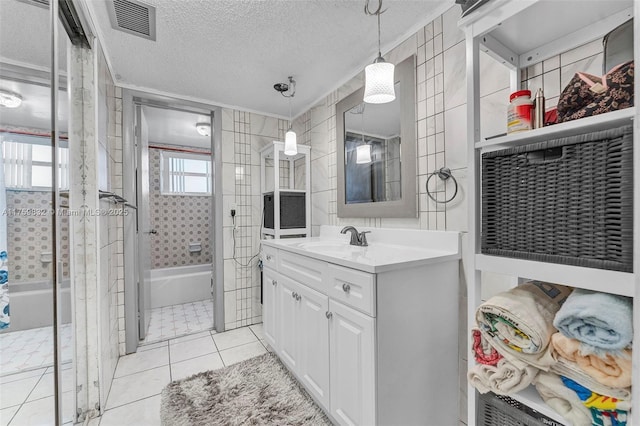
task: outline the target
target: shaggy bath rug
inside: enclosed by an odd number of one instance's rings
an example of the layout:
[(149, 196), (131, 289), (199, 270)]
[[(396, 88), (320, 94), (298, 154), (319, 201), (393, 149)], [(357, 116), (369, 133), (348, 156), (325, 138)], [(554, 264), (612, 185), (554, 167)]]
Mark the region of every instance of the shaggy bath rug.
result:
[(330, 421), (280, 362), (275, 355), (268, 353), (219, 370), (204, 372), (179, 381), (172, 382), (163, 390), (161, 400), (161, 422), (163, 426), (238, 425), (331, 425)]

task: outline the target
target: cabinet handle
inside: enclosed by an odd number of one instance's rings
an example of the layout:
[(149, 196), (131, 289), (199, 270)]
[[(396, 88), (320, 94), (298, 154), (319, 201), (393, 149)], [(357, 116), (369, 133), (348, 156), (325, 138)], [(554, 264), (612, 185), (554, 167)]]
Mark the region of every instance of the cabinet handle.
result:
[(277, 280), (272, 280), (272, 285), (275, 286), (277, 285)]
[(342, 288), (345, 293), (349, 293), (350, 291), (350, 285), (346, 283), (345, 282), (342, 286)]
[(333, 315), (332, 312), (327, 311), (325, 314), (327, 319), (331, 319)]

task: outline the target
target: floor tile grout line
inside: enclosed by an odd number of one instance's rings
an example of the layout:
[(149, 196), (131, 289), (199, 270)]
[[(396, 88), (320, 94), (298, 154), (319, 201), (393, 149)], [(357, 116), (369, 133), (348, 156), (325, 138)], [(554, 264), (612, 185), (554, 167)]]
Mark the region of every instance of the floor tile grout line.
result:
[(155, 369), (160, 368), (171, 365), (169, 361), (168, 363), (148, 368), (130, 373), (117, 377), (114, 376), (112, 382), (119, 379), (127, 377), (144, 372), (147, 372)]
[(130, 401), (121, 405), (106, 409), (100, 417), (102, 419), (103, 416), (108, 412), (115, 409), (119, 408), (138, 402), (155, 397), (159, 395), (161, 395), (162, 391), (161, 392), (156, 394), (150, 395), (145, 397)]

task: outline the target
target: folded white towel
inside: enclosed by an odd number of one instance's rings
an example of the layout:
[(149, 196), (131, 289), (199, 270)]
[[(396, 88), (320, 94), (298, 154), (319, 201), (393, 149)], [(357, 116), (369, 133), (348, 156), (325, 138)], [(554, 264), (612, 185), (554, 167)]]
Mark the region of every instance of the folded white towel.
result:
[(528, 365), (547, 371), (554, 362), (550, 349), (550, 343), (551, 335), (557, 331), (553, 326), (553, 319), (561, 306), (573, 289), (565, 286), (537, 281), (532, 281), (495, 295), (479, 306), (476, 312), (476, 321), (483, 335), (499, 353), (509, 360), (517, 367), (521, 369)]
[(490, 391), (497, 394), (503, 395), (507, 395), (521, 391), (530, 385), (537, 374), (539, 370), (531, 366), (527, 366), (522, 369), (516, 367), (509, 361), (503, 358), (494, 366), (483, 364), (478, 364), (469, 370), (468, 375), (468, 380), (479, 392), (483, 394)]
[(582, 402), (575, 393), (566, 387), (559, 376), (552, 373), (540, 372), (534, 380), (535, 387), (542, 398), (546, 403), (574, 426), (592, 426), (592, 419), (590, 411)]

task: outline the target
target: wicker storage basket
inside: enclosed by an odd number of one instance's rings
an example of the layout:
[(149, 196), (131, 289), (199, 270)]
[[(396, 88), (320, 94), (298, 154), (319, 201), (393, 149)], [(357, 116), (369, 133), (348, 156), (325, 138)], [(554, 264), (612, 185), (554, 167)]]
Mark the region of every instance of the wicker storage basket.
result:
[(633, 249), (632, 212), (633, 206), (632, 125), (609, 130), (573, 136), (510, 149), (482, 154), (482, 228), (481, 251), (486, 254), (587, 267), (632, 272)]
[(477, 426), (536, 426), (540, 425), (549, 426), (565, 426), (554, 420), (507, 396), (499, 396), (490, 392), (486, 394), (479, 394), (476, 409)]

